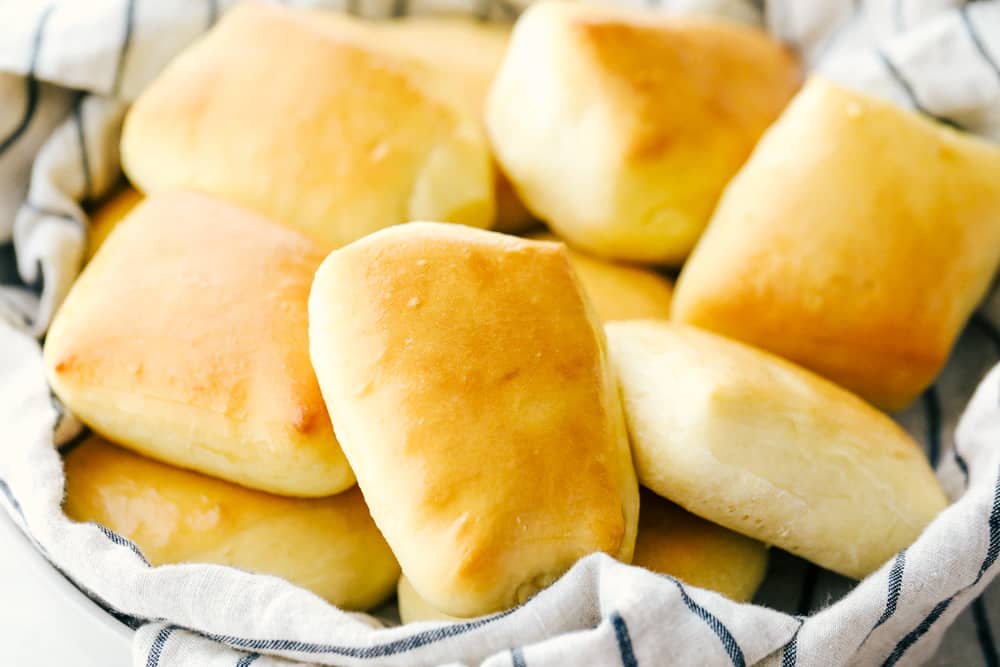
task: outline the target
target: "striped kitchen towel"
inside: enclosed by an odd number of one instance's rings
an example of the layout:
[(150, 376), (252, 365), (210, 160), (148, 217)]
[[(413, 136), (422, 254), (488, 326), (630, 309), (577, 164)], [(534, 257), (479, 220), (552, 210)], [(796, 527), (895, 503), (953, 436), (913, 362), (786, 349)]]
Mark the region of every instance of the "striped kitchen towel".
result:
[[(1000, 554), (1000, 366), (1000, 307), (997, 289), (974, 317), (937, 383), (899, 419), (924, 445), (954, 503), (916, 542), (859, 585), (777, 551), (755, 605), (739, 605), (721, 596), (596, 555), (584, 559), (557, 583), (515, 610), (462, 623), (382, 627), (369, 617), (344, 612), (281, 580), (219, 566), (191, 564), (151, 568), (135, 544), (99, 526), (69, 522), (60, 511), (64, 481), (57, 446), (72, 441), (82, 427), (52, 396), (44, 380), (38, 340), (80, 268), (88, 226), (82, 205), (107, 193), (120, 177), (117, 142), (126, 105), (177, 51), (208, 29), (230, 4), (221, 0), (105, 0), (49, 2), (6, 0), (0, 9), (0, 502), (54, 566), (117, 619), (135, 629), (134, 658), (136, 665), (287, 665), (289, 660), (332, 665), (389, 665), (482, 664), (498, 667), (556, 665), (892, 665), (897, 664), (998, 665), (994, 636), (1000, 623), (1000, 587), (991, 587)], [(844, 83), (894, 100), (967, 131), (1000, 139), (1000, 1), (918, 0), (629, 0), (675, 12), (710, 12), (761, 25), (798, 48), (812, 68)], [(340, 0), (331, 6), (374, 17), (436, 12), (461, 12), (496, 21), (515, 17), (524, 0)]]

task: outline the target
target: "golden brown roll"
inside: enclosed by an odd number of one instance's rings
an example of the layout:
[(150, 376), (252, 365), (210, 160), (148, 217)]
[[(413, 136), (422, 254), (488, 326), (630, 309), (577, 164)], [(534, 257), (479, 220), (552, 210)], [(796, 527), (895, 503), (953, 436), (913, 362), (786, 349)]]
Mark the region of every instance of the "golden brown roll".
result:
[(487, 104), (487, 124), (496, 155), (527, 207), (573, 244), (600, 256), (633, 261), (678, 264), (686, 257), (702, 231), (723, 188), (750, 153), (760, 134), (777, 117), (800, 83), (800, 68), (791, 54), (761, 31), (733, 24), (574, 3), (545, 2), (532, 5), (519, 19)]
[[(639, 525), (632, 564), (663, 574), (673, 576), (688, 584), (715, 591), (741, 602), (750, 601), (766, 574), (768, 550), (765, 545), (700, 518), (645, 489), (641, 489)], [(398, 610), (403, 623), (438, 620), (459, 621), (464, 619), (446, 614), (434, 608), (419, 595), (405, 576), (400, 576), (397, 587)]]
[(633, 564), (663, 574), (672, 576), (688, 584), (715, 591), (741, 602), (749, 601), (763, 580), (767, 570), (768, 548), (761, 543), (712, 523), (686, 511), (677, 505), (643, 488), (640, 497), (640, 519)]
[(492, 83), (506, 49), (510, 34), (510, 25), (488, 23), (465, 17), (433, 17), (419, 16), (386, 21), (370, 22), (372, 47), (406, 58), (412, 58), (424, 64), (440, 85), (449, 87), (449, 92), (455, 96), (455, 101), (464, 105), (473, 113), (481, 115)]
[(172, 193), (152, 196), (134, 209), (86, 267), (57, 313), (45, 341), (44, 356), (50, 385), (70, 410), (102, 436), (148, 456), (257, 489), (293, 496), (322, 496), (339, 492), (353, 484), (353, 475), (337, 443), (308, 354), (307, 299), (314, 273), (326, 254), (321, 247), (296, 233), (241, 209), (203, 195)]
[(434, 608), (419, 595), (405, 576), (401, 576), (398, 581), (397, 588), (397, 602), (400, 619), (403, 624), (422, 621), (443, 621), (458, 622), (466, 619), (446, 614)]
[(358, 488), (323, 499), (296, 499), (273, 496), (150, 460), (113, 446), (93, 436), (65, 456), (66, 492), (64, 511), (72, 520), (97, 522), (135, 542), (152, 565), (192, 562), (221, 564), (284, 578), (343, 608), (363, 610), (377, 605), (391, 593), (400, 570), (389, 548), (375, 526)]
[(421, 63), (370, 47), (366, 34), (352, 19), (318, 20), (313, 12), (250, 2), (230, 10), (209, 34), (177, 57), (137, 100), (125, 120), (122, 141), (122, 164), (131, 181), (146, 193), (185, 188), (215, 195), (298, 229), (328, 247), (339, 246), (380, 228), (414, 219), (435, 219), (485, 227), (493, 220), (494, 208), (490, 157), (479, 114), (472, 113), (430, 84)]
[(812, 373), (765, 352), (691, 327), (656, 321), (613, 322), (606, 327), (611, 358), (619, 375), (638, 476), (643, 485), (699, 516), (853, 578), (864, 577), (913, 542), (927, 524), (948, 504), (919, 446), (893, 420), (855, 396)]
[(142, 195), (130, 186), (126, 185), (96, 207), (90, 217), (90, 224), (85, 261), (89, 262), (107, 237), (124, 217), (142, 200)]
[[(470, 112), (482, 118), (488, 93), (506, 49), (510, 34), (510, 25), (490, 23), (464, 17), (409, 17), (404, 19), (370, 24), (383, 32), (373, 35), (372, 46), (421, 61), (448, 91), (455, 96), (454, 101), (468, 106)], [(511, 184), (498, 165), (494, 161), (494, 181), (496, 204), (496, 212), (493, 228), (508, 233), (520, 232), (538, 223), (517, 196)]]
[(552, 582), (582, 556), (600, 550), (629, 562), (635, 541), (638, 495), (615, 379), (607, 363), (604, 337), (560, 246), (454, 225), (414, 223), (384, 230), (332, 253), (318, 271), (310, 298), (310, 344), (313, 363), (342, 444), (377, 523), (417, 591), (436, 608), (453, 615), (472, 616), (514, 606)]
[(933, 381), (970, 313), (986, 292), (1000, 257), (1000, 148), (881, 101), (814, 77), (764, 138), (744, 168), (730, 184), (703, 239), (682, 272), (673, 307), (673, 318), (759, 346), (812, 369), (885, 409), (901, 409)]
[[(646, 269), (596, 258), (567, 247), (567, 256), (597, 314), (603, 322), (628, 319), (666, 319), (670, 317), (670, 307), (673, 289), (671, 282), (660, 274)], [(558, 241), (557, 237), (547, 233), (529, 234), (529, 238), (539, 240)]]

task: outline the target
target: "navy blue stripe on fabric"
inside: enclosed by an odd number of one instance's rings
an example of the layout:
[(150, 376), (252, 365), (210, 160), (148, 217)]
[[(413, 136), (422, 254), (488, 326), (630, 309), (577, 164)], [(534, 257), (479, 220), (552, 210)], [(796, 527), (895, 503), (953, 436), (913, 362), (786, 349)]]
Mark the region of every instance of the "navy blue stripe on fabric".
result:
[(130, 49), (134, 29), (135, 11), (135, 4), (136, 0), (128, 0), (126, 6), (126, 12), (124, 20), (124, 32), (111, 89), (111, 95), (116, 98), (120, 91), (124, 74), (126, 60)]
[(150, 648), (147, 658), (147, 667), (156, 667), (159, 665), (162, 653), (166, 643), (170, 636), (175, 630), (175, 626), (166, 626), (159, 631)]
[(988, 522), (989, 528), (989, 540), (987, 552), (978, 574), (972, 585), (978, 584), (984, 575), (995, 562), (1000, 554), (1000, 479), (998, 479), (994, 491), (993, 504)]
[(925, 618), (898, 643), (884, 663), (882, 667), (890, 667), (898, 662), (909, 648), (928, 632), (933, 625), (948, 608), (957, 595), (977, 585), (982, 579), (985, 574), (995, 563), (1000, 552), (1000, 473), (995, 484), (993, 501), (990, 516), (988, 520), (989, 530), (989, 539), (987, 551), (978, 573), (973, 582), (938, 603)]
[(1000, 666), (1000, 660), (998, 656), (995, 643), (986, 608), (981, 595), (972, 602), (971, 608), (971, 612), (985, 667), (996, 667)]
[[(53, 561), (43, 545), (36, 541), (31, 534), (25, 531), (26, 536), (39, 552), (66, 581), (95, 604), (124, 625), (134, 630), (144, 623), (149, 621), (120, 612), (107, 601), (78, 583), (70, 577)], [(20, 505), (4, 480), (0, 479), (0, 492), (23, 519), (25, 518)]]
[(964, 458), (958, 450), (957, 445), (953, 450), (953, 454), (956, 464), (963, 474), (964, 480), (964, 486), (968, 488), (969, 480), (969, 474), (968, 465)]
[(683, 586), (678, 580), (670, 578), (679, 589), (682, 600), (689, 610), (701, 618), (713, 631), (719, 638), (734, 666), (739, 667), (745, 667), (746, 663), (742, 650), (731, 633), (717, 617), (690, 598)]
[(883, 613), (872, 628), (873, 631), (882, 625), (892, 617), (896, 611), (901, 592), (901, 588), (905, 566), (906, 554), (905, 550), (898, 553), (895, 558), (891, 569), (888, 575), (888, 585), (887, 590), (886, 605)]
[(906, 554), (905, 550), (898, 553), (895, 558), (887, 578), (887, 587), (886, 604), (883, 612), (866, 635), (859, 646), (859, 648), (864, 645), (875, 631), (886, 622), (895, 614), (901, 592), (901, 588), (905, 565)]
[(906, 651), (930, 630), (933, 625), (947, 609), (953, 601), (954, 595), (938, 603), (923, 621), (900, 641), (883, 664), (883, 667), (891, 667), (896, 664)]
[(520, 647), (510, 649), (510, 653), (511, 663), (512, 667), (527, 667), (523, 651)]
[(613, 627), (619, 652), (623, 667), (638, 667), (638, 663), (635, 657), (632, 643), (626, 623), (622, 616), (617, 612), (613, 612), (610, 617), (611, 622)]
[(26, 76), (25, 109), (18, 124), (0, 143), (0, 155), (7, 151), (20, 138), (30, 125), (38, 104), (39, 92), (39, 84), (35, 77), (35, 73), (43, 39), (44, 30), (55, 6), (50, 5), (43, 10), (38, 21), (33, 39), (28, 71)]
[(155, 620), (159, 621), (164, 619), (146, 619), (128, 614), (120, 611), (101, 597), (75, 581), (58, 566), (51, 559), (40, 544), (33, 542), (54, 568), (66, 581), (92, 602), (118, 621), (130, 629), (135, 630), (144, 624)]
[(921, 398), (925, 416), (926, 434), (928, 445), (928, 458), (931, 466), (936, 468), (940, 458), (941, 446), (941, 404), (936, 388), (933, 384), (922, 394)]
[(248, 667), (260, 657), (260, 653), (251, 653), (241, 657), (237, 663), (235, 667)]
[(804, 623), (804, 617), (800, 616), (795, 616), (799, 623), (792, 637), (782, 649), (782, 656), (781, 667), (795, 667), (797, 660), (797, 645), (799, 633)]
[(277, 652), (288, 652), (312, 654), (331, 654), (360, 659), (380, 658), (403, 653), (456, 636), (464, 634), (490, 624), (515, 612), (519, 608), (514, 608), (482, 619), (440, 627), (387, 643), (363, 647), (329, 645), (293, 640), (272, 639), (268, 640), (243, 638), (233, 636), (202, 633), (206, 638), (245, 650)]
[(918, 111), (932, 118), (941, 123), (949, 126), (955, 129), (963, 129), (959, 124), (952, 120), (932, 113), (920, 103), (912, 86), (895, 64), (884, 51), (880, 49), (876, 49), (876, 55), (890, 74), (899, 85), (906, 95), (913, 107)]
[(968, 4), (963, 4), (959, 10), (960, 16), (967, 32), (973, 44), (982, 57), (995, 73), (1000, 78), (1000, 65), (992, 58), (981, 39), (968, 14)]
[(150, 566), (149, 562), (136, 544), (130, 540), (112, 531), (106, 527), (100, 524), (94, 524), (107, 539), (117, 546), (121, 546), (126, 548), (133, 552), (145, 565)]
[(85, 128), (83, 118), (83, 105), (88, 96), (81, 91), (77, 96), (72, 110), (72, 114), (77, 137), (78, 148), (80, 155), (80, 163), (82, 178), (84, 185), (83, 200), (90, 200), (93, 196), (93, 192), (91, 172), (85, 134)]

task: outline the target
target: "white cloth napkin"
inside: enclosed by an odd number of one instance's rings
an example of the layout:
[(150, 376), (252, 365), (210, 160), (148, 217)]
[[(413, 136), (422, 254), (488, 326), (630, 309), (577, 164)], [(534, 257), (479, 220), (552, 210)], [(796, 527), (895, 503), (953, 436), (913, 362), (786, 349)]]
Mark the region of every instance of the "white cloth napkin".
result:
[[(383, 629), (370, 617), (342, 612), (282, 580), (219, 566), (191, 564), (150, 568), (136, 545), (98, 525), (70, 523), (60, 511), (64, 478), (56, 445), (71, 441), (81, 426), (52, 396), (45, 382), (37, 339), (80, 269), (87, 223), (79, 202), (104, 195), (119, 177), (117, 139), (126, 105), (175, 53), (209, 27), (229, 5), (218, 0), (95, 0), (86, 2), (0, 2), (0, 362), (0, 501), (56, 568), (121, 621), (135, 628), (135, 665), (287, 665), (289, 660), (335, 665), (665, 665), (773, 665), (918, 664), (932, 658), (939, 664), (998, 664), (991, 623), (1000, 623), (1000, 589), (984, 590), (994, 577), (1000, 546), (1000, 367), (985, 375), (1000, 357), (1000, 291), (996, 290), (967, 328), (943, 376), (899, 421), (922, 441), (954, 503), (912, 546), (858, 585), (775, 550), (767, 581), (752, 606), (743, 604), (598, 555), (584, 559), (556, 584), (514, 611), (459, 624), (427, 623)], [(848, 85), (881, 95), (977, 134), (1000, 138), (1000, 1), (918, 0), (772, 0), (668, 0), (651, 3), (664, 11), (713, 13), (761, 25), (798, 48), (813, 68)], [(497, 20), (515, 16), (524, 0), (343, 0), (329, 5), (373, 17), (452, 10)]]

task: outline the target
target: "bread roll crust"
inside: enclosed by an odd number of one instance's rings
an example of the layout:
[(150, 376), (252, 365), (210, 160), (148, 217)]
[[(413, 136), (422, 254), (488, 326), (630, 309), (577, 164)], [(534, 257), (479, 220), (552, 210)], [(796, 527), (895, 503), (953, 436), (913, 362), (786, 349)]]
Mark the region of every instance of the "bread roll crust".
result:
[(50, 385), (67, 407), (101, 435), (148, 456), (254, 488), (292, 496), (321, 496), (339, 492), (353, 484), (353, 475), (337, 443), (308, 355), (307, 299), (313, 276), (326, 254), (321, 247), (298, 234), (231, 205), (198, 194), (174, 193), (152, 196), (139, 205), (111, 235), (77, 280), (56, 316), (46, 338), (44, 356)]
[(209, 34), (177, 57), (139, 97), (125, 120), (122, 139), (123, 167), (133, 183), (146, 193), (177, 189), (195, 190), (215, 195), (293, 227), (329, 247), (339, 246), (380, 228), (414, 219), (429, 218), (486, 227), (494, 214), (489, 152), (479, 118), (436, 91), (418, 62), (374, 49), (366, 43), (368, 33), (349, 19), (321, 20), (312, 12), (248, 2), (229, 11)]
[(460, 622), (466, 619), (446, 614), (434, 608), (423, 599), (404, 575), (399, 578), (397, 585), (397, 602), (400, 619), (403, 624), (425, 621), (437, 621)]
[(909, 404), (937, 376), (968, 316), (986, 292), (1000, 258), (1000, 148), (885, 102), (814, 77), (762, 140), (750, 160), (729, 185), (709, 227), (679, 278), (673, 309), (673, 318), (762, 347), (819, 373), (881, 407), (894, 410)]
[[(646, 268), (603, 260), (567, 247), (567, 256), (596, 313), (603, 322), (630, 319), (669, 319), (673, 289), (672, 283), (665, 277)], [(553, 234), (538, 233), (527, 236), (536, 240), (559, 241)]]
[(925, 527), (948, 503), (921, 449), (895, 422), (855, 396), (820, 377), (766, 352), (690, 327), (663, 322), (633, 321), (607, 324), (610, 355), (619, 375), (638, 476), (643, 485), (699, 516), (853, 578), (863, 578), (916, 539)]
[[(371, 27), (382, 32), (373, 33), (372, 46), (409, 58), (415, 58), (425, 65), (429, 73), (449, 96), (453, 96), (456, 103), (468, 106), (469, 112), (478, 118), (483, 119), (487, 97), (509, 41), (510, 27), (502, 24), (488, 23), (465, 17), (414, 17), (385, 22), (372, 22)], [(497, 163), (493, 161), (494, 192), (496, 200), (496, 213), (492, 228), (507, 233), (517, 233), (538, 223), (517, 196), (511, 184)]]
[(640, 496), (641, 510), (633, 564), (660, 573), (672, 576), (688, 584), (715, 591), (740, 602), (750, 601), (766, 575), (769, 551), (764, 544), (705, 520), (643, 488)]
[(66, 493), (64, 512), (75, 521), (94, 521), (134, 541), (152, 565), (192, 562), (228, 565), (255, 572), (282, 577), (311, 591), (341, 608), (363, 610), (381, 603), (391, 592), (400, 568), (372, 520), (357, 487), (333, 497), (318, 499), (294, 499), (269, 495), (147, 459), (113, 446), (95, 435), (79, 445), (65, 457)]
[[(725, 184), (750, 153), (761, 133), (778, 115), (800, 83), (800, 68), (789, 52), (760, 31), (731, 24), (574, 3), (546, 2), (531, 6), (519, 21), (488, 101), (487, 124), (497, 157), (527, 206), (562, 237), (596, 255), (633, 261), (678, 264), (687, 256), (704, 227)], [(532, 114), (523, 113), (523, 99), (532, 99)]]
[[(688, 584), (713, 590), (741, 602), (750, 600), (765, 576), (768, 559), (768, 548), (761, 543), (704, 520), (645, 489), (641, 489), (639, 526), (632, 564), (677, 578)], [(405, 576), (400, 576), (397, 587), (398, 609), (402, 622), (437, 621), (461, 622), (466, 619), (442, 613), (424, 600)]]
[(604, 339), (560, 246), (452, 225), (414, 223), (384, 230), (331, 254), (318, 271), (310, 299), (310, 342), (313, 362), (338, 432), (375, 519), (415, 588), (435, 607), (454, 616), (473, 616), (516, 605), (556, 579), (580, 557), (599, 550), (629, 561), (635, 541), (638, 495), (614, 377), (608, 368)]
[(90, 223), (85, 261), (89, 261), (96, 253), (105, 240), (121, 221), (142, 199), (142, 195), (130, 186), (126, 185), (100, 203), (90, 214)]

